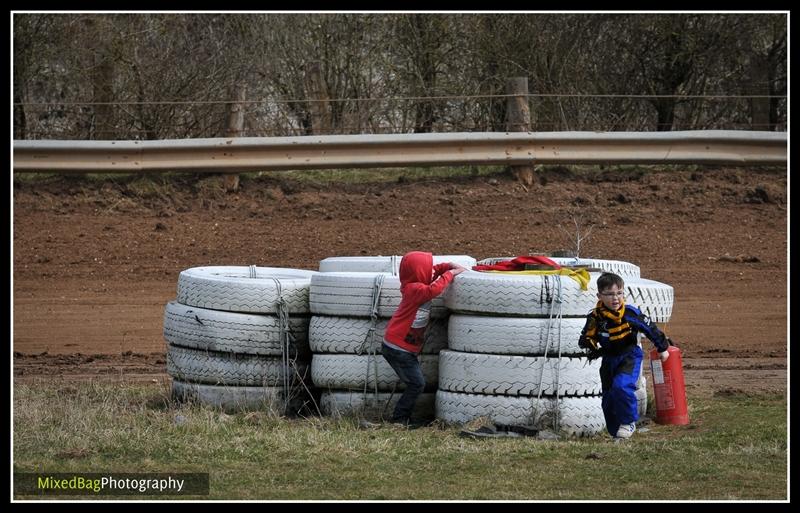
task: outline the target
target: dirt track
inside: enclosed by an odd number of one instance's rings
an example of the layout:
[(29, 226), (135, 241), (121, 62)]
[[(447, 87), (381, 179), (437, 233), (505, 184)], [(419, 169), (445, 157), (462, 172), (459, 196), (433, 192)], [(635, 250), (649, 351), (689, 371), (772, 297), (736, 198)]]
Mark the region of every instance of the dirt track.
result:
[[(98, 375), (163, 376), (165, 344), (161, 334), (164, 304), (174, 298), (178, 272), (197, 265), (258, 265), (315, 269), (322, 258), (338, 255), (390, 255), (420, 248), (440, 254), (469, 254), (477, 258), (536, 253), (571, 247), (566, 231), (574, 235), (573, 219), (595, 227), (581, 249), (582, 256), (632, 261), (641, 267), (643, 277), (667, 283), (675, 288), (674, 312), (666, 331), (685, 351), (688, 382), (719, 389), (752, 387), (785, 390), (787, 335), (787, 171), (729, 169), (669, 170), (649, 173), (596, 170), (576, 174), (564, 169), (539, 173), (540, 182), (527, 191), (509, 177), (349, 186), (315, 186), (264, 179), (245, 181), (239, 193), (225, 194), (217, 176), (155, 184), (150, 180), (93, 182), (65, 177), (14, 185), (14, 326), (15, 376), (24, 379), (61, 373), (66, 379)], [(715, 373), (730, 377), (709, 382)]]

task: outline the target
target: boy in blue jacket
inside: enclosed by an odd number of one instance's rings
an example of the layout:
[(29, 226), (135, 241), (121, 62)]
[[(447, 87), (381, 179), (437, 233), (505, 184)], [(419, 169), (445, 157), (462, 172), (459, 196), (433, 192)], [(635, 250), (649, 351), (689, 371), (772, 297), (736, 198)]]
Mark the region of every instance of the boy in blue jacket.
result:
[(668, 346), (673, 344), (656, 325), (635, 306), (624, 304), (624, 280), (614, 273), (604, 273), (597, 279), (598, 303), (589, 314), (579, 340), (579, 346), (589, 350), (589, 358), (602, 357), (600, 372), (602, 388), (602, 406), (608, 432), (617, 440), (630, 438), (635, 430), (638, 416), (635, 392), (644, 353), (637, 343), (637, 336), (640, 332), (655, 344), (663, 363), (669, 358)]

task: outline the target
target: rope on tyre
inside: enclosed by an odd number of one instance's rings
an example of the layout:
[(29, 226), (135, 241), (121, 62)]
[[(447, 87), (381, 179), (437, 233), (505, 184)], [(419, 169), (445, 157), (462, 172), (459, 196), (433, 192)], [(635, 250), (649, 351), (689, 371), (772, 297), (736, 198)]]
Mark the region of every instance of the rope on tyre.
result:
[[(560, 412), (559, 401), (560, 381), (561, 347), (561, 335), (560, 331), (562, 319), (562, 311), (563, 301), (561, 300), (563, 292), (561, 276), (558, 276), (557, 283), (557, 297), (558, 295), (556, 321), (558, 328), (558, 356), (556, 365), (555, 382), (555, 411), (553, 423), (554, 432), (558, 433), (560, 429)], [(548, 338), (550, 331), (550, 327), (548, 327)]]
[[(281, 378), (283, 382), (284, 398), (284, 413), (288, 410), (289, 404), (290, 387), (291, 385), (289, 373), (288, 371), (293, 363), (290, 353), (290, 348), (291, 338), (288, 327), (288, 308), (282, 296), (282, 288), (279, 280), (273, 277), (272, 279), (275, 283), (277, 295), (277, 299), (275, 303), (275, 312), (278, 322), (278, 334), (279, 344), (281, 348), (281, 360), (282, 364), (281, 373)], [(250, 266), (250, 277), (255, 279), (255, 273), (254, 266)]]
[(562, 308), (561, 294), (562, 296), (562, 281), (560, 275), (553, 275), (556, 280), (554, 287), (555, 296), (552, 296), (550, 291), (549, 276), (543, 276), (543, 282), (550, 305), (548, 315), (547, 331), (545, 341), (544, 356), (542, 362), (538, 387), (537, 398), (533, 413), (534, 425), (536, 425), (539, 419), (539, 408), (541, 404), (542, 389), (543, 377), (551, 341), (551, 336), (554, 319), (557, 324), (558, 336), (558, 357), (556, 365), (555, 382), (556, 392), (555, 407), (555, 411), (553, 419), (553, 426), (554, 432), (558, 432), (559, 425), (558, 412), (559, 372), (561, 356), (561, 334)]
[[(299, 373), (297, 366), (298, 353), (295, 344), (295, 337), (290, 326), (288, 305), (282, 295), (282, 287), (279, 279), (271, 277), (275, 284), (278, 298), (275, 303), (275, 313), (278, 320), (278, 332), (282, 363), (281, 376), (283, 382), (284, 398), (284, 414), (289, 411), (290, 402), (295, 393), (295, 388), (303, 387), (318, 413), (320, 413), (319, 407), (305, 383), (305, 377)], [(255, 279), (255, 266), (250, 266), (251, 277)], [(300, 387), (293, 387), (294, 377), (296, 377)]]
[[(397, 390), (398, 382), (395, 380), (391, 391), (387, 400), (385, 401), (380, 413), (380, 418), (384, 420), (388, 408)], [(376, 397), (376, 403), (377, 401), (377, 395)]]
[(373, 283), (370, 317), (370, 323), (365, 338), (356, 350), (356, 354), (361, 355), (365, 353), (368, 354), (366, 374), (363, 393), (365, 402), (366, 400), (370, 369), (370, 365), (373, 368), (375, 380), (374, 385), (374, 396), (377, 403), (378, 397), (378, 373), (377, 352), (374, 341), (375, 332), (377, 327), (380, 298), (384, 278), (384, 274), (380, 273), (375, 276)]

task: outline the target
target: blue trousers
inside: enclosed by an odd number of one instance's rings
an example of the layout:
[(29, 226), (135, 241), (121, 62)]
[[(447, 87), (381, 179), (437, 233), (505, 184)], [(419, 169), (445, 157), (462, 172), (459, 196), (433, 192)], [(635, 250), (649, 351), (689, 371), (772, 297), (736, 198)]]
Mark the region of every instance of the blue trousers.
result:
[(382, 347), (382, 353), (384, 357), (394, 370), (406, 387), (395, 408), (392, 420), (394, 422), (399, 422), (408, 423), (412, 415), (412, 411), (419, 396), (423, 391), (426, 383), (418, 357), (418, 355), (408, 352), (395, 349), (383, 344)]
[(608, 432), (613, 436), (615, 436), (621, 424), (628, 424), (636, 422), (638, 418), (637, 400), (635, 394), (636, 386), (639, 376), (643, 354), (641, 347), (635, 346), (630, 351), (616, 356), (604, 356), (601, 364), (600, 373), (602, 388), (602, 407)]

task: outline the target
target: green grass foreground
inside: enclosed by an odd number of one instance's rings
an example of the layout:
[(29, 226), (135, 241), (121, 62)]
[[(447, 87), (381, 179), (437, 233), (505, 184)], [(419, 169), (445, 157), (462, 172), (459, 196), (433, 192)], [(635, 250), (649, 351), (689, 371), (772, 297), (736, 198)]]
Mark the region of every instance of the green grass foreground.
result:
[[(615, 445), (606, 434), (591, 439), (537, 440), (533, 438), (470, 439), (459, 437), (457, 427), (430, 427), (409, 431), (391, 427), (363, 430), (351, 419), (335, 420), (327, 418), (285, 419), (261, 412), (227, 414), (205, 407), (172, 403), (167, 385), (87, 383), (15, 385), (13, 396), (14, 472), (209, 472), (211, 495), (172, 498), (199, 499), (332, 500), (573, 500), (588, 499), (625, 500), (787, 500), (787, 403), (785, 395), (730, 395), (690, 399), (690, 426), (665, 426), (649, 423), (650, 432), (637, 432), (629, 442)], [(87, 496), (50, 496), (46, 499), (83, 499)], [(113, 495), (95, 498), (120, 499)]]

